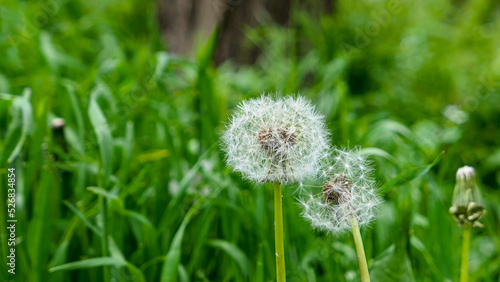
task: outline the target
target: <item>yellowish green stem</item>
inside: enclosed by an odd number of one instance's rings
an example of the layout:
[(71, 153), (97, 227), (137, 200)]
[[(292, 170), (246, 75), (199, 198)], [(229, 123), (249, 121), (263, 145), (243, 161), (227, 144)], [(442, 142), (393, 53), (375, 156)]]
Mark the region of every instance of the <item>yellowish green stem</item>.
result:
[(468, 257), (470, 246), (471, 228), (472, 227), (466, 224), (463, 227), (463, 237), (462, 248), (461, 267), (460, 282), (467, 282), (468, 280)]
[(358, 259), (361, 278), (361, 282), (369, 282), (370, 280), (367, 263), (365, 254), (361, 235), (357, 220), (353, 217), (350, 218), (350, 223), (354, 240), (356, 248)]
[(281, 186), (279, 182), (274, 182), (274, 204), (275, 226), (275, 239), (276, 257), (276, 261), (277, 281), (282, 282), (286, 281), (285, 262), (284, 252), (283, 233), (283, 226), (282, 205), (282, 201)]

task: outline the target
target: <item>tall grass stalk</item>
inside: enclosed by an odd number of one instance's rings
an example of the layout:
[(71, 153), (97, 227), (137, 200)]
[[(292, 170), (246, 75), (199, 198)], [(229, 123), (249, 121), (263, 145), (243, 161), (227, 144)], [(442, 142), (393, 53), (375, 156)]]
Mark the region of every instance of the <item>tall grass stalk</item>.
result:
[(359, 264), (360, 273), (362, 282), (369, 282), (370, 280), (367, 263), (364, 249), (359, 227), (356, 218), (352, 217), (350, 219), (350, 223), (354, 240), (356, 248)]
[(468, 280), (468, 257), (470, 246), (471, 229), (473, 229), (468, 225), (464, 225), (463, 228), (463, 239), (462, 246), (461, 267), (460, 278), (460, 282), (467, 282)]
[(275, 235), (276, 263), (277, 281), (279, 282), (286, 281), (285, 260), (284, 254), (283, 231), (282, 201), (281, 187), (280, 183), (276, 181), (274, 184), (274, 204), (275, 226)]
[[(108, 241), (108, 234), (109, 234), (107, 218), (108, 217), (107, 206), (107, 200), (104, 196), (100, 196), (101, 200), (102, 218), (103, 223), (102, 242), (102, 256), (106, 258), (109, 254), (108, 247), (109, 246)], [(104, 281), (110, 281), (110, 271), (109, 266), (104, 265), (103, 268), (103, 273)]]

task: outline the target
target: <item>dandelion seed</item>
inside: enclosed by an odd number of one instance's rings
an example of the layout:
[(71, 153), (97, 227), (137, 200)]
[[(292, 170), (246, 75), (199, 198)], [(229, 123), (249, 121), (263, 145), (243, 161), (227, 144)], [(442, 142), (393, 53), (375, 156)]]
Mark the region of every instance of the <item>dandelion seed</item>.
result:
[[(324, 169), (319, 179), (323, 184), (323, 189), (319, 192), (308, 193), (306, 197), (301, 199), (301, 203), (309, 208), (303, 210), (302, 216), (309, 219), (311, 224), (314, 228), (330, 232), (334, 234), (347, 232), (351, 230), (350, 217), (354, 218), (358, 221), (360, 226), (365, 226), (372, 222), (375, 218), (378, 206), (381, 202), (381, 198), (377, 193), (375, 181), (371, 175), (372, 168), (370, 162), (356, 150), (349, 151), (334, 149), (335, 156), (333, 164), (325, 163), (326, 169)], [(363, 170), (357, 169), (363, 167)]]
[(296, 182), (301, 181), (314, 174), (318, 169), (321, 158), (328, 150), (329, 136), (323, 116), (317, 113), (311, 103), (300, 96), (283, 98), (263, 94), (260, 98), (248, 100), (241, 103), (230, 120), (222, 137), (222, 146), (226, 154), (226, 163), (236, 171), (242, 173), (243, 177), (256, 182)]

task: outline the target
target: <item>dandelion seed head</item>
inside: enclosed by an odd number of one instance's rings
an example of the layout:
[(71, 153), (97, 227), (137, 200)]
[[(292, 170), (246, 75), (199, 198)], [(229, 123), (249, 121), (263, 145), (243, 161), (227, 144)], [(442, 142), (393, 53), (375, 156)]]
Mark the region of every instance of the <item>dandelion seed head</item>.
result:
[(270, 95), (262, 95), (261, 97), (244, 101), (238, 106), (226, 127), (222, 139), (222, 147), (226, 154), (226, 162), (234, 171), (241, 172), (243, 177), (255, 182), (298, 182), (303, 180), (319, 171), (321, 157), (329, 150), (329, 134), (323, 116), (316, 112), (313, 105), (307, 100), (300, 96), (279, 97)]
[(322, 164), (327, 166), (326, 175), (319, 177), (318, 181), (324, 184), (321, 191), (313, 191), (308, 193), (301, 201), (303, 206), (307, 205), (307, 209), (304, 208), (302, 212), (303, 217), (307, 219), (315, 229), (323, 230), (335, 234), (340, 234), (351, 230), (350, 220), (353, 216), (358, 222), (358, 226), (365, 226), (370, 224), (374, 220), (377, 213), (378, 207), (382, 200), (377, 191), (376, 183), (371, 174), (373, 170), (371, 163), (357, 150), (348, 150), (334, 149), (334, 156), (332, 164), (327, 160)]

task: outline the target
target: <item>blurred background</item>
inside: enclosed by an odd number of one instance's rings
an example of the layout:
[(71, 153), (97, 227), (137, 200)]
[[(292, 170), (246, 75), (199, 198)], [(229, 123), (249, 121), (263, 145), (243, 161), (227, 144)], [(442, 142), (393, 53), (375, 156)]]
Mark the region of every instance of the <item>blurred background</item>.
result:
[[(0, 5), (0, 182), (1, 281), (233, 281), (274, 281), (275, 275), (272, 187), (267, 185), (254, 186), (226, 167), (217, 141), (230, 112), (241, 101), (268, 92), (305, 95), (324, 114), (333, 133), (333, 145), (365, 148), (372, 156), (385, 201), (378, 220), (361, 232), (373, 281), (458, 281), (460, 265), (461, 230), (447, 211), (451, 205), (456, 170), (463, 165), (475, 166), (487, 211), (483, 229), (473, 229), (470, 257), (470, 281), (500, 281), (500, 268), (500, 3), (495, 0), (447, 0), (293, 1), (193, 0), (128, 1), (106, 0), (71, 1), (61, 0), (21, 1), (3, 0)], [(288, 281), (359, 281), (358, 263), (351, 235), (333, 236), (314, 231), (301, 217), (294, 192), (295, 184), (283, 187), (286, 264)], [(16, 168), (16, 276), (6, 273), (7, 168)]]

